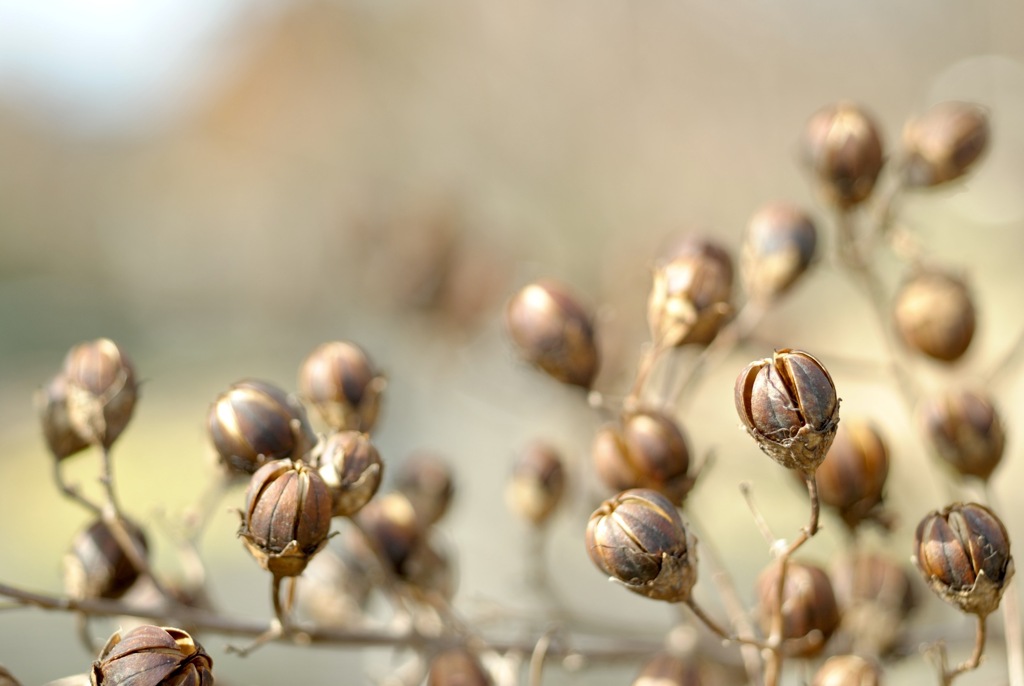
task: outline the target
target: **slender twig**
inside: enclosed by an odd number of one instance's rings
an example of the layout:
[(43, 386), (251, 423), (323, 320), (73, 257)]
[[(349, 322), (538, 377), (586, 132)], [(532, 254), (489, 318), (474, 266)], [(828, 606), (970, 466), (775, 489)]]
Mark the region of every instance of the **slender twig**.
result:
[[(1011, 578), (1004, 590), (1001, 604), (1004, 635), (1007, 657), (1007, 665), (1009, 677), (1009, 686), (1024, 686), (1024, 631), (1022, 631), (1022, 622), (1019, 591), (1016, 578)], [(984, 487), (984, 495), (986, 503), (996, 511), (1002, 511), (990, 482), (986, 481)]]
[(739, 486), (751, 513), (759, 530), (767, 543), (770, 547), (774, 547), (779, 539), (775, 536), (767, 522), (754, 501), (753, 494), (752, 483), (744, 481)]
[(62, 469), (63, 460), (54, 460), (53, 465), (54, 469), (53, 474), (55, 482), (58, 488), (63, 495), (79, 505), (90, 511), (93, 515), (98, 516), (101, 514), (102, 508), (81, 494), (77, 486), (69, 484), (64, 480)]
[(558, 630), (557, 628), (553, 627), (545, 631), (537, 641), (531, 655), (529, 666), (529, 675), (528, 686), (541, 686), (542, 682), (543, 670), (546, 658), (554, 637)]

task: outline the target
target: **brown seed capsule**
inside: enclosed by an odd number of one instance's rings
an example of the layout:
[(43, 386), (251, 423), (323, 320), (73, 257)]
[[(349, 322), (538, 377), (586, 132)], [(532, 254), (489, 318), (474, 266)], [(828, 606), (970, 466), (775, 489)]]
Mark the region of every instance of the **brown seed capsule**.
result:
[(938, 269), (928, 268), (918, 272), (903, 283), (895, 298), (893, 314), (896, 329), (907, 346), (936, 360), (950, 362), (957, 360), (966, 352), (972, 340), (976, 325), (976, 315), (972, 297), (964, 281), (953, 274)]
[(735, 405), (739, 416), (748, 432), (757, 442), (762, 451), (784, 467), (798, 470), (806, 474), (813, 473), (824, 459), (834, 438), (839, 420), (839, 401), (831, 376), (819, 361), (806, 352), (788, 349), (776, 350), (772, 358), (755, 361), (746, 367), (737, 379), (734, 390)]
[(916, 528), (914, 560), (930, 587), (940, 598), (967, 613), (986, 616), (998, 607), (1004, 588), (1012, 577), (1014, 569), (1007, 531), (999, 519), (989, 508), (973, 503), (955, 503), (939, 511), (934, 511), (925, 516)]
[(873, 661), (853, 654), (834, 656), (828, 659), (815, 674), (811, 686), (882, 686), (882, 671), (879, 665)]
[(713, 242), (693, 237), (689, 237), (676, 246), (669, 258), (655, 268), (652, 288), (649, 295), (647, 316), (653, 342), (662, 347), (674, 347), (693, 343), (703, 345), (709, 343), (731, 315), (733, 271), (732, 259), (726, 250)]
[(445, 515), (453, 499), (455, 488), (454, 479), (451, 468), (443, 458), (436, 454), (428, 451), (416, 451), (398, 466), (395, 482), (395, 488), (406, 496), (424, 527), (434, 524)]
[[(815, 565), (791, 561), (787, 564), (782, 596), (783, 639), (797, 639), (806, 637), (813, 632), (818, 632), (821, 640), (804, 644), (792, 654), (804, 657), (810, 657), (819, 653), (839, 625), (840, 615), (830, 580), (826, 572)], [(760, 621), (765, 634), (770, 633), (771, 619), (777, 610), (776, 596), (780, 567), (776, 561), (761, 572), (756, 583)]]
[(300, 575), (310, 559), (325, 546), (329, 535), (333, 506), (329, 489), (317, 473), (305, 463), (284, 459), (266, 463), (252, 475), (246, 495), (246, 506), (239, 534), (249, 551), (262, 567), (278, 577)]
[(607, 425), (598, 431), (592, 449), (592, 454), (597, 474), (610, 489), (620, 491), (632, 488), (649, 488), (661, 493), (679, 507), (696, 481), (688, 472), (690, 460), (687, 440), (678, 423), (666, 415), (651, 409), (627, 414), (618, 423)]
[(119, 630), (110, 638), (92, 667), (91, 686), (213, 686), (214, 682), (212, 671), (213, 662), (202, 646), (186, 632), (178, 628), (143, 625), (123, 634)]
[(566, 477), (562, 459), (558, 451), (551, 445), (538, 441), (533, 443), (516, 458), (506, 494), (509, 507), (515, 512), (535, 526), (540, 526), (546, 523), (560, 502), (564, 492)]
[(250, 475), (266, 462), (285, 458), (302, 459), (315, 443), (315, 437), (308, 423), (305, 411), (299, 403), (273, 384), (255, 380), (244, 380), (234, 384), (217, 398), (209, 411), (208, 430), (221, 462), (231, 473)]
[(668, 652), (660, 652), (646, 662), (633, 682), (631, 686), (700, 686), (704, 684), (699, 667), (693, 661), (684, 659)]
[(843, 628), (853, 637), (855, 650), (860, 653), (884, 655), (895, 649), (906, 632), (905, 620), (915, 607), (917, 600), (912, 580), (906, 567), (879, 553), (861, 552), (836, 557), (830, 569), (835, 596), (842, 611)]
[(987, 480), (1001, 461), (1004, 452), (1005, 434), (1003, 422), (992, 401), (985, 392), (961, 389), (933, 395), (922, 402), (918, 414), (923, 431), (936, 455), (951, 466), (962, 476), (971, 476)]
[(881, 435), (870, 423), (856, 419), (844, 421), (839, 427), (834, 441), (825, 459), (816, 471), (819, 498), (824, 505), (835, 509), (850, 529), (854, 529), (864, 520), (878, 519), (883, 498), (883, 492), (889, 469), (888, 453)]
[(685, 528), (675, 507), (666, 497), (655, 491), (647, 489), (630, 489), (606, 501), (590, 516), (586, 531), (586, 544), (591, 560), (601, 571), (620, 582), (630, 590), (653, 599), (677, 602), (688, 600), (697, 575), (696, 542)]
[(64, 361), (63, 375), (66, 382), (67, 417), (77, 433), (88, 442), (109, 448), (126, 427), (132, 416), (138, 396), (138, 389), (132, 364), (120, 348), (111, 340), (104, 338), (76, 345), (68, 353)]
[(566, 286), (549, 278), (529, 284), (512, 297), (506, 308), (505, 315), (506, 330), (522, 358), (560, 382), (589, 389), (598, 371), (599, 358), (592, 318)]
[(930, 187), (956, 179), (966, 174), (987, 149), (989, 140), (989, 123), (986, 111), (976, 104), (956, 101), (948, 101), (934, 105), (922, 115), (908, 121), (903, 130), (903, 145), (906, 155), (906, 165), (904, 169), (904, 180), (910, 187)]
[(465, 648), (455, 647), (442, 651), (432, 658), (427, 679), (427, 686), (487, 686), (493, 683), (492, 679), (484, 669), (476, 656)]
[[(140, 576), (140, 572), (133, 564), (129, 555), (120, 544), (115, 534), (107, 523), (100, 519), (78, 534), (73, 541), (70, 551), (65, 555), (63, 563), (65, 590), (69, 596), (77, 599), (90, 598), (116, 599), (124, 595), (134, 584)], [(136, 549), (145, 555), (149, 551), (143, 531), (133, 524), (126, 522), (125, 527), (136, 543)]]
[(57, 374), (48, 385), (37, 393), (36, 402), (40, 415), (44, 436), (51, 452), (57, 460), (61, 460), (85, 449), (90, 444), (77, 431), (72, 423), (68, 412), (67, 397), (67, 384), (64, 374)]
[(324, 444), (319, 460), (318, 472), (330, 490), (333, 500), (333, 516), (351, 516), (360, 510), (378, 490), (382, 477), (383, 465), (379, 454), (367, 434), (356, 431), (344, 431), (330, 435)]
[(358, 514), (356, 518), (362, 530), (380, 558), (389, 564), (392, 572), (399, 577), (407, 577), (407, 565), (415, 550), (422, 545), (425, 537), (425, 528), (409, 500), (402, 492), (391, 492), (370, 501)]
[(0, 664), (0, 686), (21, 686), (21, 683), (4, 667)]
[(819, 183), (822, 191), (828, 201), (841, 208), (849, 208), (867, 199), (871, 193), (884, 162), (882, 143), (877, 127), (870, 115), (856, 104), (844, 101), (826, 106), (814, 114), (805, 126), (802, 143), (803, 160)]
[(809, 215), (797, 207), (784, 203), (776, 202), (764, 206), (754, 214), (748, 225), (741, 255), (741, 272), (747, 291), (752, 299), (763, 302), (774, 300), (789, 290), (806, 271), (814, 257), (817, 243), (817, 229)]
[(332, 341), (318, 346), (303, 362), (299, 375), (299, 387), (301, 396), (318, 411), (326, 423), (335, 431), (348, 430), (370, 432), (377, 422), (382, 394), (386, 386), (386, 379), (377, 370), (363, 349), (353, 343), (345, 341)]
[(308, 617), (320, 625), (333, 627), (350, 626), (360, 618), (367, 606), (374, 583), (372, 561), (350, 549), (343, 549), (340, 554), (333, 551), (333, 546), (325, 549), (311, 559), (302, 575), (302, 582), (296, 586), (296, 599), (298, 608)]

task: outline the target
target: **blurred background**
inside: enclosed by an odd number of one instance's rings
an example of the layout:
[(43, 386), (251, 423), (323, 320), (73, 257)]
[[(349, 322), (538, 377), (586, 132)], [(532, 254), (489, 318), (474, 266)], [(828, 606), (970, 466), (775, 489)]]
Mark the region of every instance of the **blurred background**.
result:
[[(1009, 348), (1024, 322), (1019, 314), (1024, 211), (1024, 6), (1014, 2), (753, 0), (727, 2), (589, 0), (490, 2), (399, 0), (43, 0), (0, 0), (0, 527), (0, 580), (42, 591), (60, 592), (60, 557), (85, 518), (56, 494), (32, 402), (33, 392), (58, 370), (65, 351), (79, 341), (107, 335), (127, 349), (146, 385), (134, 421), (114, 451), (126, 508), (145, 522), (177, 515), (196, 498), (214, 471), (203, 419), (213, 398), (235, 380), (256, 376), (293, 390), (299, 363), (318, 343), (342, 337), (364, 346), (390, 379), (376, 444), (395, 465), (416, 448), (439, 450), (457, 469), (458, 495), (444, 533), (458, 556), (460, 610), (537, 605), (523, 579), (526, 528), (503, 507), (502, 494), (511, 459), (531, 438), (547, 437), (582, 469), (597, 420), (576, 396), (516, 361), (500, 327), (501, 307), (514, 288), (539, 275), (565, 279), (596, 309), (607, 362), (598, 387), (621, 394), (646, 333), (644, 311), (651, 261), (669, 236), (699, 230), (735, 250), (748, 217), (767, 200), (793, 200), (824, 216), (797, 161), (796, 142), (806, 118), (824, 104), (846, 97), (866, 105), (894, 145), (906, 117), (944, 99), (971, 99), (991, 109), (994, 148), (974, 175), (954, 188), (905, 199), (901, 217), (940, 259), (964, 268), (980, 302), (980, 332), (968, 359), (952, 373), (975, 380)], [(718, 460), (690, 501), (746, 594), (768, 555), (736, 486), (748, 479), (771, 523), (784, 537), (805, 523), (799, 489), (740, 432), (731, 399), (732, 380), (746, 363), (778, 346), (804, 347), (822, 358), (833, 373), (846, 411), (878, 420), (894, 444), (890, 496), (901, 522), (891, 540), (870, 540), (909, 558), (909, 534), (924, 511), (944, 504), (949, 493), (941, 479), (913, 478), (930, 467), (891, 382), (862, 363), (886, 354), (876, 322), (858, 293), (832, 268), (827, 231), (817, 271), (761, 326), (758, 339), (710, 373), (682, 419), (698, 455), (714, 450)], [(548, 541), (550, 572), (569, 603), (656, 633), (671, 625), (673, 611), (609, 586), (585, 557), (581, 531), (594, 502), (580, 485)], [(312, 683), (373, 683), (397, 664), (386, 651), (268, 648), (245, 660), (224, 654), (222, 636), (204, 639), (226, 683)], [(0, 661), (28, 686), (87, 670), (93, 658), (77, 643), (71, 616), (24, 610), (0, 612)], [(232, 613), (269, 617), (269, 581), (235, 539), (241, 490), (228, 497), (204, 540), (213, 589)], [(1013, 377), (998, 387), (1010, 426), (1009, 456), (995, 487), (1007, 502), (1023, 475), (1014, 412), (1024, 390)], [(805, 555), (824, 564), (843, 541), (834, 519)], [(555, 672), (555, 682), (625, 683), (636, 665), (575, 677)], [(934, 602), (926, 611), (938, 622), (968, 632), (970, 623)], [(77, 479), (88, 483), (99, 464), (92, 454), (75, 458)], [(1005, 513), (1011, 535), (1024, 536), (1019, 497)], [(893, 683), (925, 663), (913, 657), (894, 672)], [(1002, 669), (996, 639), (988, 668)]]

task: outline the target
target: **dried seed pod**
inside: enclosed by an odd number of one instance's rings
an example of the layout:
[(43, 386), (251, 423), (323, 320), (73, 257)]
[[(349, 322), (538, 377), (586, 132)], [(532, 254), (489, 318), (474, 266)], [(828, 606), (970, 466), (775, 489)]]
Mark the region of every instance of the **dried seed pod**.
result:
[(333, 516), (351, 516), (360, 510), (377, 492), (382, 476), (383, 465), (379, 454), (367, 434), (356, 431), (344, 431), (330, 435), (324, 444), (319, 460), (318, 472), (330, 490), (333, 500)]
[(380, 559), (389, 564), (392, 573), (399, 577), (405, 577), (407, 573), (407, 565), (416, 548), (422, 545), (425, 538), (425, 528), (408, 498), (402, 492), (391, 492), (370, 501), (356, 516), (356, 520)]
[[(109, 525), (99, 518), (74, 538), (70, 551), (64, 557), (63, 564), (65, 592), (71, 597), (79, 599), (88, 598), (116, 599), (122, 596), (134, 585), (140, 574)], [(125, 528), (136, 544), (135, 548), (144, 555), (148, 553), (147, 541), (141, 529), (130, 522), (125, 522)]]
[(436, 654), (431, 660), (429, 672), (427, 678), (427, 686), (487, 686), (493, 683), (492, 679), (484, 669), (477, 657), (467, 649), (460, 647), (453, 647)]
[(546, 523), (560, 502), (565, 489), (566, 476), (561, 455), (554, 447), (546, 443), (538, 441), (529, 446), (516, 459), (506, 493), (508, 505), (512, 510), (535, 526), (540, 526)]
[(305, 463), (284, 459), (266, 463), (252, 475), (246, 495), (246, 506), (239, 534), (249, 551), (262, 567), (278, 577), (300, 575), (310, 559), (325, 546), (329, 535), (333, 505), (329, 489), (317, 473)]
[[(819, 653), (839, 625), (840, 615), (831, 582), (826, 572), (814, 565), (789, 560), (787, 564), (782, 596), (783, 639), (797, 639), (806, 637), (813, 632), (818, 632), (822, 640), (804, 645), (793, 654), (803, 657), (810, 657)], [(773, 562), (761, 572), (756, 582), (760, 621), (765, 634), (770, 633), (771, 618), (777, 612), (776, 595), (780, 569), (778, 562)]]
[(881, 686), (883, 673), (880, 666), (872, 660), (852, 654), (834, 656), (828, 659), (815, 674), (811, 686)]
[(216, 399), (209, 411), (208, 430), (220, 461), (229, 472), (249, 476), (266, 462), (285, 458), (302, 459), (315, 443), (315, 437), (310, 427), (303, 406), (279, 388), (267, 382), (255, 380), (243, 380), (232, 385)]
[(203, 647), (186, 632), (178, 628), (143, 625), (123, 634), (119, 630), (110, 638), (92, 667), (91, 686), (213, 686), (212, 660)]
[(356, 550), (345, 549), (338, 555), (331, 546), (325, 549), (311, 559), (302, 575), (302, 582), (296, 586), (296, 599), (299, 609), (318, 625), (333, 627), (350, 626), (359, 621), (367, 605), (374, 582), (372, 563)]
[(21, 686), (21, 683), (2, 665), (0, 665), (0, 686)]
[(688, 600), (697, 575), (696, 541), (686, 530), (675, 507), (666, 497), (655, 491), (647, 489), (630, 489), (606, 501), (590, 516), (586, 531), (586, 546), (592, 562), (603, 572), (626, 586), (629, 590), (653, 599), (679, 602)]
[(545, 279), (527, 285), (509, 300), (505, 313), (506, 328), (521, 357), (560, 382), (589, 389), (598, 371), (599, 358), (592, 317), (565, 285), (549, 279)]
[(733, 268), (731, 256), (724, 248), (710, 241), (689, 236), (676, 247), (670, 257), (655, 268), (652, 288), (649, 295), (647, 316), (653, 342), (660, 347), (674, 347), (692, 343), (704, 345), (711, 341), (732, 313), (732, 296)]
[(939, 511), (934, 511), (925, 516), (916, 528), (914, 560), (931, 589), (942, 599), (967, 613), (986, 616), (998, 607), (1004, 588), (1012, 577), (1014, 569), (1008, 534), (1001, 520), (988, 508), (974, 503), (955, 503)]
[(454, 478), (451, 468), (445, 460), (437, 454), (427, 451), (416, 451), (398, 466), (395, 482), (395, 488), (406, 496), (424, 527), (435, 524), (445, 515), (452, 501), (455, 489)]
[(72, 422), (68, 411), (67, 396), (68, 391), (66, 379), (63, 374), (58, 374), (42, 389), (36, 394), (36, 404), (39, 412), (45, 439), (52, 454), (58, 461), (77, 453), (88, 447), (90, 443), (78, 433)]
[(737, 379), (734, 391), (735, 405), (741, 421), (764, 453), (783, 466), (806, 474), (813, 473), (825, 458), (835, 436), (839, 419), (839, 401), (831, 376), (819, 361), (806, 352), (788, 349), (776, 350), (772, 358), (755, 361), (746, 367)]
[(826, 106), (814, 114), (805, 126), (802, 142), (802, 155), (805, 163), (816, 178), (825, 197), (830, 203), (845, 210), (869, 198), (884, 162), (882, 144), (878, 129), (871, 116), (861, 107), (851, 102), (843, 101)]
[(416, 591), (425, 596), (437, 595), (449, 602), (454, 596), (457, 585), (457, 575), (453, 559), (448, 550), (439, 544), (436, 536), (429, 536), (427, 531), (418, 544), (412, 548), (404, 563), (401, 577)]
[(625, 414), (618, 423), (605, 426), (598, 431), (592, 449), (592, 454), (597, 474), (606, 485), (616, 491), (634, 488), (648, 488), (660, 492), (676, 505), (680, 507), (696, 480), (688, 473), (690, 464), (689, 449), (685, 435), (676, 421), (664, 414), (652, 409)]
[(893, 313), (896, 329), (907, 346), (936, 360), (947, 362), (958, 360), (967, 350), (972, 340), (976, 325), (976, 313), (971, 294), (963, 280), (948, 272), (932, 268), (919, 271), (904, 282), (896, 295)]
[(764, 302), (778, 298), (791, 288), (808, 268), (815, 254), (817, 242), (817, 230), (813, 221), (806, 212), (790, 204), (776, 202), (764, 206), (755, 213), (748, 224), (741, 255), (741, 272), (747, 291), (752, 299)]
[(139, 395), (133, 365), (118, 345), (109, 339), (102, 338), (76, 345), (68, 352), (64, 362), (63, 373), (66, 383), (67, 416), (75, 431), (87, 442), (109, 448), (126, 427), (132, 416)]
[(825, 459), (816, 471), (819, 498), (823, 504), (835, 509), (850, 529), (855, 529), (863, 520), (878, 519), (880, 515), (879, 509), (883, 501), (883, 492), (889, 469), (889, 458), (885, 443), (876, 428), (861, 419), (845, 420), (839, 427), (834, 441)]
[(985, 392), (961, 389), (934, 395), (924, 400), (918, 411), (919, 418), (923, 431), (936, 455), (951, 466), (962, 476), (971, 476), (987, 480), (1002, 460), (1005, 442), (1005, 430), (1002, 420), (991, 399)]
[(835, 596), (842, 611), (842, 623), (847, 632), (853, 636), (856, 652), (884, 655), (892, 651), (900, 642), (906, 631), (905, 621), (916, 605), (917, 600), (912, 580), (906, 567), (881, 554), (872, 552), (858, 552), (837, 557), (830, 568)]
[(364, 350), (355, 344), (347, 341), (333, 341), (319, 345), (304, 361), (299, 372), (299, 387), (301, 396), (317, 410), (328, 425), (336, 431), (347, 430), (370, 432), (377, 422), (382, 394), (387, 384), (384, 376), (380, 374)]
[(660, 652), (646, 662), (632, 683), (632, 686), (700, 686), (704, 684), (699, 667), (693, 661), (687, 660), (668, 652)]
[(990, 131), (987, 112), (977, 104), (955, 101), (948, 101), (936, 104), (920, 116), (909, 120), (903, 129), (903, 145), (906, 155), (904, 178), (907, 185), (914, 187), (930, 187), (956, 179), (967, 173), (988, 147)]

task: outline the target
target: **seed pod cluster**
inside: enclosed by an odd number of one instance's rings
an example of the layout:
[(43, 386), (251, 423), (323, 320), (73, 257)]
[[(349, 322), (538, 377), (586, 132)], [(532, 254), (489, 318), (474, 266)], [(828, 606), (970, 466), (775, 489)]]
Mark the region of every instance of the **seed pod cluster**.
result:
[(931, 512), (922, 519), (915, 532), (914, 560), (929, 586), (940, 598), (967, 613), (985, 616), (997, 609), (1006, 585), (1012, 577), (1014, 568), (1007, 531), (1000, 519), (985, 506), (974, 503), (954, 503), (938, 511)]
[(638, 488), (653, 489), (663, 494), (676, 505), (681, 505), (696, 480), (689, 473), (690, 459), (687, 439), (677, 422), (663, 413), (652, 410), (643, 410), (626, 414), (616, 423), (607, 425), (598, 431), (592, 449), (592, 456), (597, 474), (608, 487), (616, 491)]
[(839, 419), (839, 400), (831, 377), (823, 365), (807, 352), (781, 348), (772, 357), (753, 362), (740, 373), (734, 388), (735, 405), (741, 421), (764, 453), (786, 468), (798, 470), (805, 474), (813, 473), (825, 458), (835, 436)]
[(884, 488), (889, 470), (889, 458), (885, 443), (877, 429), (869, 423), (862, 420), (845, 420), (840, 426), (825, 459), (816, 471), (818, 491), (822, 504), (835, 509), (849, 528), (854, 529), (865, 520), (879, 520)]
[(967, 173), (982, 156), (987, 148), (990, 135), (988, 117), (984, 109), (975, 104), (957, 101), (946, 101), (934, 105), (921, 115), (907, 121), (903, 131), (903, 145), (906, 156), (904, 171), (905, 182), (912, 187), (931, 187), (957, 179)]
[(652, 287), (648, 300), (648, 322), (653, 340), (658, 347), (676, 347), (688, 344), (705, 345), (713, 339), (732, 313), (733, 264), (729, 253), (718, 244), (701, 238), (688, 237), (677, 245), (670, 256), (655, 268)]
[(351, 516), (360, 510), (376, 493), (382, 479), (383, 465), (379, 454), (367, 434), (356, 431), (342, 431), (331, 435), (326, 439), (318, 461), (318, 472), (332, 494), (334, 516)]
[(820, 667), (813, 677), (812, 686), (881, 686), (883, 673), (881, 668), (875, 661), (853, 654), (832, 656)]
[(776, 592), (781, 567), (776, 561), (761, 572), (756, 583), (760, 622), (766, 635), (770, 633), (771, 619), (776, 612), (781, 612), (783, 623), (782, 639), (798, 639), (806, 637), (813, 632), (817, 632), (821, 638), (820, 642), (806, 644), (792, 653), (802, 657), (810, 657), (819, 653), (840, 624), (840, 615), (831, 582), (827, 573), (821, 568), (811, 564), (794, 561), (788, 561), (782, 592), (782, 606), (778, 609)]
[(932, 395), (922, 402), (918, 411), (919, 421), (934, 453), (960, 475), (988, 479), (1001, 462), (1005, 444), (1005, 431), (1003, 422), (991, 398), (984, 391), (958, 389)]
[(606, 501), (590, 517), (586, 531), (586, 546), (592, 562), (605, 574), (626, 586), (629, 590), (652, 599), (683, 603), (689, 599), (697, 574), (696, 541), (685, 528), (674, 505), (663, 494), (647, 489), (630, 489)]
[(826, 106), (814, 114), (805, 126), (802, 143), (803, 160), (817, 181), (827, 201), (844, 210), (865, 201), (871, 194), (884, 163), (883, 149), (880, 135), (873, 118), (861, 107), (846, 100)]
[(522, 358), (560, 382), (589, 389), (598, 371), (599, 357), (592, 318), (577, 298), (565, 285), (550, 279), (544, 279), (527, 285), (512, 297), (505, 310), (505, 323), (507, 332)]
[(517, 456), (507, 490), (507, 501), (511, 509), (534, 526), (543, 526), (560, 503), (565, 490), (566, 476), (561, 455), (555, 447), (542, 441), (535, 441)]
[(91, 676), (91, 686), (214, 686), (214, 678), (212, 673), (213, 661), (202, 646), (185, 631), (177, 628), (143, 625), (124, 634), (117, 632), (110, 638), (92, 667)]
[(302, 364), (299, 373), (299, 392), (303, 399), (316, 409), (325, 422), (335, 431), (352, 430), (369, 433), (376, 425), (379, 414), (382, 394), (387, 384), (384, 376), (379, 373), (367, 354), (360, 346), (347, 341), (333, 341), (322, 344), (309, 354)]
[(896, 296), (893, 313), (897, 330), (908, 347), (933, 359), (944, 362), (952, 362), (961, 358), (970, 346), (976, 326), (976, 315), (973, 299), (964, 281), (950, 272), (935, 268), (924, 268), (911, 276), (903, 283)]
[[(134, 565), (130, 556), (122, 546), (110, 525), (102, 519), (98, 519), (74, 538), (70, 551), (64, 557), (63, 565), (65, 590), (70, 597), (81, 599), (90, 598), (116, 599), (121, 597), (133, 586), (140, 576), (140, 570)], [(125, 522), (125, 529), (134, 541), (136, 550), (145, 556), (148, 552), (147, 541), (141, 529), (129, 522)]]
[(741, 273), (747, 292), (753, 300), (767, 302), (778, 298), (790, 289), (806, 271), (815, 255), (817, 243), (817, 229), (811, 217), (804, 211), (790, 204), (778, 202), (766, 205), (757, 211), (749, 221), (744, 239), (741, 257)]

